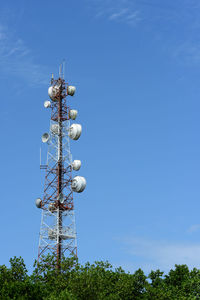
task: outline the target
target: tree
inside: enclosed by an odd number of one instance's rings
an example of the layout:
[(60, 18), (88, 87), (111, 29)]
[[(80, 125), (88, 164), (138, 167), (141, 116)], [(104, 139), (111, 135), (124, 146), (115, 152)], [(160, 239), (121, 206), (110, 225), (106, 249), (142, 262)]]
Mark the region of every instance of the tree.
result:
[(171, 270), (165, 276), (162, 271), (158, 270), (149, 272), (151, 273), (147, 277), (140, 268), (132, 274), (126, 272), (120, 267), (115, 269), (107, 262), (97, 261), (92, 264), (88, 263), (84, 265), (80, 265), (75, 257), (61, 259), (61, 270), (56, 269), (56, 259), (52, 256), (48, 255), (39, 263), (35, 263), (35, 268), (32, 274), (28, 275), (26, 267), (22, 258), (15, 258), (10, 259), (10, 268), (4, 265), (0, 266), (0, 299), (7, 300), (56, 300), (115, 300), (178, 300), (189, 300), (200, 299), (200, 270), (195, 268), (190, 271), (186, 265), (175, 265), (175, 269)]

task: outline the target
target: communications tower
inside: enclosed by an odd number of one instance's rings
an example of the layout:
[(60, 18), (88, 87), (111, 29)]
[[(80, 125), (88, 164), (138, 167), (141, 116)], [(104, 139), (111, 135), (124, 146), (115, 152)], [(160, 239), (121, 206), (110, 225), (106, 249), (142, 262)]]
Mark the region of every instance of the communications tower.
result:
[(45, 165), (40, 164), (40, 168), (46, 170), (43, 198), (36, 198), (36, 206), (42, 210), (41, 224), (39, 241), (38, 262), (45, 255), (49, 253), (56, 256), (58, 270), (60, 267), (60, 261), (63, 255), (68, 256), (72, 255), (77, 257), (77, 246), (74, 207), (73, 192), (82, 192), (86, 186), (86, 181), (84, 177), (80, 176), (72, 177), (72, 170), (78, 171), (81, 166), (81, 160), (72, 160), (72, 156), (70, 150), (70, 139), (74, 140), (78, 140), (82, 131), (82, 125), (74, 123), (70, 126), (70, 120), (75, 120), (77, 116), (77, 110), (71, 109), (70, 108), (68, 99), (75, 94), (76, 87), (67, 84), (64, 79), (63, 71), (63, 65), (60, 65), (59, 79), (54, 79), (53, 74), (48, 92), (50, 99), (44, 102), (44, 107), (51, 109), (51, 116), (49, 132), (42, 135), (42, 142), (47, 144), (48, 148), (47, 155), (47, 161)]

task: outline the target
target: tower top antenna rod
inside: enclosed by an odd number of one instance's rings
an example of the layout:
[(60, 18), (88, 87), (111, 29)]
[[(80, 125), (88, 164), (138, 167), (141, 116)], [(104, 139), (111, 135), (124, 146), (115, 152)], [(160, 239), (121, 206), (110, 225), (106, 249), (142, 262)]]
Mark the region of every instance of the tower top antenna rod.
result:
[(65, 65), (65, 61), (63, 58), (63, 60), (59, 67), (59, 77), (63, 79), (64, 79)]

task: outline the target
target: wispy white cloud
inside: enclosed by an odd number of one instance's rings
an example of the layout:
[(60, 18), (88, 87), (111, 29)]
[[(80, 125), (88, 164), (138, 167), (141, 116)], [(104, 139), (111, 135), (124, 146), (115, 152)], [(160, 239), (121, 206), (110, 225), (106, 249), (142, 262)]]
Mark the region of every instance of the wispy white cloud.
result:
[(135, 26), (140, 24), (140, 30), (148, 31), (152, 38), (161, 43), (162, 52), (163, 51), (175, 59), (176, 61), (189, 66), (200, 64), (200, 50), (199, 35), (200, 23), (199, 16), (200, 2), (196, 0), (189, 0), (175, 1), (171, 3), (163, 2), (156, 0), (149, 1), (145, 0), (85, 0), (92, 11), (92, 14), (99, 18), (108, 20), (111, 22), (116, 22)]
[(128, 8), (123, 8), (111, 14), (110, 15), (108, 18), (109, 20), (114, 21), (114, 20), (117, 21), (126, 23), (130, 25), (133, 25), (138, 23), (141, 19), (139, 15), (139, 11), (133, 11), (132, 9)]
[(195, 225), (191, 225), (187, 230), (187, 233), (192, 233), (196, 232), (200, 230), (200, 224), (193, 224)]
[(160, 269), (166, 272), (173, 268), (175, 264), (187, 264), (191, 268), (195, 267), (199, 267), (200, 257), (200, 243), (192, 243), (176, 242), (160, 240), (150, 240), (150, 239), (130, 237), (131, 238), (122, 238), (121, 242), (124, 248), (124, 252), (132, 257), (132, 260), (128, 263), (127, 261), (120, 263), (127, 269), (133, 271), (140, 267), (146, 272), (149, 272), (153, 269)]
[(134, 25), (141, 21), (140, 11), (135, 9), (135, 1), (125, 0), (115, 0), (117, 1), (112, 0), (102, 1), (97, 0), (93, 1), (89, 0), (88, 1), (93, 8), (94, 8), (96, 12), (95, 16), (99, 18), (103, 17), (111, 21), (119, 22), (124, 23), (131, 25)]
[(187, 65), (191, 66), (200, 64), (200, 44), (198, 40), (190, 40), (182, 42), (180, 41), (174, 45), (170, 47), (169, 51), (172, 53), (172, 57), (176, 59), (178, 61)]
[(122, 9), (119, 11), (110, 15), (109, 18), (111, 20), (119, 19), (120, 18), (121, 19), (122, 18), (127, 14), (128, 10), (129, 9), (125, 8), (123, 9)]
[(34, 56), (29, 48), (28, 48), (23, 40), (15, 36), (5, 27), (0, 25), (0, 76), (8, 75), (12, 75), (22, 79), (31, 85), (45, 84), (47, 83), (46, 78), (46, 74), (45, 67), (38, 64), (34, 62)]

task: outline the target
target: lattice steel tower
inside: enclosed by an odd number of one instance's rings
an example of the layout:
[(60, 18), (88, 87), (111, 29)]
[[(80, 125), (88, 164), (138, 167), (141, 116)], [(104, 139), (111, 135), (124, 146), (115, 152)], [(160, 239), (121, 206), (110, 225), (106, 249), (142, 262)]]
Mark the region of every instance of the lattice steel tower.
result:
[(40, 164), (41, 168), (46, 170), (45, 182), (43, 199), (39, 198), (36, 199), (36, 206), (42, 209), (42, 215), (40, 232), (38, 256), (39, 261), (43, 254), (51, 253), (56, 256), (57, 262), (57, 268), (60, 268), (60, 260), (63, 255), (68, 256), (73, 255), (77, 256), (77, 248), (76, 231), (74, 210), (73, 191), (80, 193), (85, 189), (86, 181), (84, 177), (78, 176), (72, 177), (72, 170), (78, 171), (81, 166), (81, 160), (76, 160), (72, 161), (72, 156), (70, 150), (70, 139), (77, 140), (81, 136), (82, 128), (80, 124), (72, 124), (70, 127), (70, 119), (75, 120), (77, 116), (77, 111), (70, 109), (68, 102), (68, 96), (73, 96), (75, 92), (75, 87), (67, 84), (64, 79), (63, 72), (63, 65), (61, 65), (58, 79), (51, 78), (51, 85), (48, 90), (50, 100), (44, 102), (44, 108), (51, 108), (51, 117), (49, 133), (42, 134), (42, 142), (48, 144), (47, 158), (47, 162), (44, 166)]

